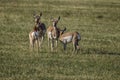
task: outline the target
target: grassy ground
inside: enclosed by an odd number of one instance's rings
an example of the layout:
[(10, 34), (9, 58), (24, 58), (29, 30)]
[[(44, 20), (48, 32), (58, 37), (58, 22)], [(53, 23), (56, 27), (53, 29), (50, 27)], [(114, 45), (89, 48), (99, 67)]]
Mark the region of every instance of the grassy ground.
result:
[[(119, 80), (120, 78), (120, 0), (107, 0), (109, 1), (101, 0), (0, 0), (0, 80)], [(47, 40), (45, 37), (43, 48), (41, 52), (37, 53), (37, 51), (31, 52), (29, 48), (29, 42), (28, 33), (32, 30), (34, 22), (33, 21), (33, 13), (35, 12), (37, 13), (42, 12), (43, 14), (41, 21), (45, 23), (47, 26), (51, 25), (50, 18), (55, 17), (61, 16), (61, 19), (57, 26), (61, 28), (67, 27), (67, 31), (77, 31), (81, 33), (82, 39), (79, 44), (82, 50), (77, 54), (72, 54), (71, 52), (72, 48), (72, 44), (68, 44), (67, 49), (68, 53), (64, 53), (62, 48), (62, 44), (59, 43), (58, 52), (56, 53), (49, 52), (47, 45)]]

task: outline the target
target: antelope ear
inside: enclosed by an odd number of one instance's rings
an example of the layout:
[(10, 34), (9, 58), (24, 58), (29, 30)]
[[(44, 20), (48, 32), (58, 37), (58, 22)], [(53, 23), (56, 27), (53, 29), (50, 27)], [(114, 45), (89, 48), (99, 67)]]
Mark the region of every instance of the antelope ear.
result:
[(40, 18), (42, 16), (42, 12), (40, 12)]
[(53, 22), (53, 20), (54, 22), (53, 17), (51, 17), (50, 20), (51, 21)]
[(58, 18), (58, 22), (60, 19), (60, 15)]

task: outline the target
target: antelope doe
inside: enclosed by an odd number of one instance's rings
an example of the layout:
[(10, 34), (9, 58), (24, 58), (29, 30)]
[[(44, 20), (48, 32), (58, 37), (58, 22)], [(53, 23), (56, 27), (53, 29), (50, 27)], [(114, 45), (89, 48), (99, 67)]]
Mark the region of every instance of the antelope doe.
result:
[(43, 40), (46, 32), (46, 28), (45, 24), (40, 21), (42, 14), (41, 12), (39, 15), (35, 15), (34, 13), (34, 17), (33, 15), (35, 21), (35, 25), (38, 29), (40, 32), (40, 34), (43, 42)]
[(73, 44), (73, 49), (74, 47), (73, 52), (74, 54), (74, 52), (78, 52), (78, 51), (80, 48), (78, 44), (78, 43), (81, 39), (81, 37), (79, 33), (77, 32), (71, 32), (63, 33), (66, 31), (66, 27), (64, 30), (60, 30), (60, 34), (59, 39), (63, 44), (64, 50), (65, 52), (66, 48), (67, 43), (68, 43), (72, 42)]
[(59, 30), (57, 26), (58, 21), (60, 20), (60, 16), (56, 19), (51, 19), (51, 20), (53, 24), (53, 25), (48, 27), (47, 30), (48, 44), (48, 48), (51, 40), (51, 51), (53, 51), (54, 47), (54, 41), (56, 41), (56, 46), (57, 48), (57, 44), (59, 36)]
[(34, 30), (29, 33), (30, 47), (32, 47), (34, 50), (35, 41), (38, 47), (38, 52), (40, 47), (41, 49), (41, 44), (43, 40), (46, 30), (45, 24), (40, 22), (40, 19), (42, 15), (42, 13), (39, 14), (41, 15), (34, 15), (35, 24), (33, 29)]

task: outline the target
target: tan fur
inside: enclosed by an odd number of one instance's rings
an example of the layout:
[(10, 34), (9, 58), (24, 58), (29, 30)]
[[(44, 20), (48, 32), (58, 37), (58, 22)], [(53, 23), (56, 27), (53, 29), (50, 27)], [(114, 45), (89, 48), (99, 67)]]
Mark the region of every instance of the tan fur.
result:
[[(40, 22), (40, 19), (42, 15), (42, 13), (38, 14), (40, 15), (34, 15), (35, 24), (33, 29), (34, 30), (29, 33), (30, 46), (34, 48), (35, 42), (36, 42), (38, 46), (38, 51), (40, 47), (41, 49), (41, 45), (45, 34), (46, 30), (45, 24)], [(32, 34), (32, 33), (36, 33), (37, 31), (37, 36), (33, 35)]]
[[(80, 34), (77, 32), (69, 32), (61, 34), (60, 35), (59, 39), (64, 45), (64, 50), (66, 50), (66, 46), (68, 42), (66, 41), (68, 40), (70, 40), (68, 41), (73, 43), (73, 48), (74, 48), (73, 52), (77, 51), (78, 53), (79, 47), (78, 43), (80, 40)], [(66, 38), (68, 37), (68, 39), (65, 39)]]
[(48, 32), (50, 31), (51, 33), (54, 29), (54, 27), (53, 26), (49, 26), (47, 29), (47, 33)]
[(65, 33), (61, 35), (60, 34), (60, 38), (65, 37), (70, 35), (74, 35), (74, 33), (70, 32), (66, 33)]
[[(56, 41), (56, 48), (57, 46), (58, 37), (59, 33), (58, 35), (58, 29), (55, 27), (50, 26), (50, 28), (49, 26), (47, 30), (48, 40), (48, 46), (49, 48), (50, 39), (51, 41), (51, 51), (53, 51), (54, 45), (54, 41)], [(51, 35), (49, 35), (49, 32), (51, 32)], [(50, 36), (51, 36), (51, 37), (50, 38)]]
[(58, 20), (59, 22), (60, 17), (57, 18), (59, 19), (52, 19), (51, 21), (53, 22), (53, 26), (49, 26), (47, 29), (47, 33), (48, 37), (47, 35), (48, 39), (48, 46), (49, 48), (50, 39), (51, 41), (51, 51), (53, 51), (54, 45), (54, 41), (56, 41), (56, 46), (57, 48), (57, 43), (59, 34), (57, 26)]

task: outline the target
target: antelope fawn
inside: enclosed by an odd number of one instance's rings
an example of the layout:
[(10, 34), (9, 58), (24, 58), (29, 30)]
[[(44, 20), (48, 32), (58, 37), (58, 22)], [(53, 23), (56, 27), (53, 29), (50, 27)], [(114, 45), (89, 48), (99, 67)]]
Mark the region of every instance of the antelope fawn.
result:
[(66, 48), (67, 43), (68, 43), (72, 42), (73, 44), (73, 49), (74, 47), (73, 52), (73, 53), (77, 51), (78, 53), (79, 48), (80, 48), (78, 44), (78, 43), (81, 39), (81, 37), (79, 33), (77, 32), (71, 32), (63, 33), (66, 31), (66, 27), (64, 30), (60, 30), (59, 40), (63, 43), (64, 50), (65, 52)]
[(29, 33), (30, 45), (31, 46), (34, 48), (34, 46), (35, 42), (36, 42), (38, 46), (38, 51), (40, 47), (41, 49), (41, 45), (45, 34), (46, 30), (45, 24), (40, 22), (40, 19), (42, 15), (42, 13), (39, 14), (41, 15), (34, 15), (35, 25), (33, 31), (32, 31)]
[(47, 30), (48, 44), (48, 48), (51, 40), (51, 51), (53, 51), (54, 45), (54, 41), (56, 41), (56, 46), (57, 48), (57, 44), (59, 36), (59, 30), (57, 26), (58, 21), (60, 20), (60, 16), (59, 15), (58, 19), (51, 19), (51, 20), (53, 24), (53, 25), (48, 27)]

